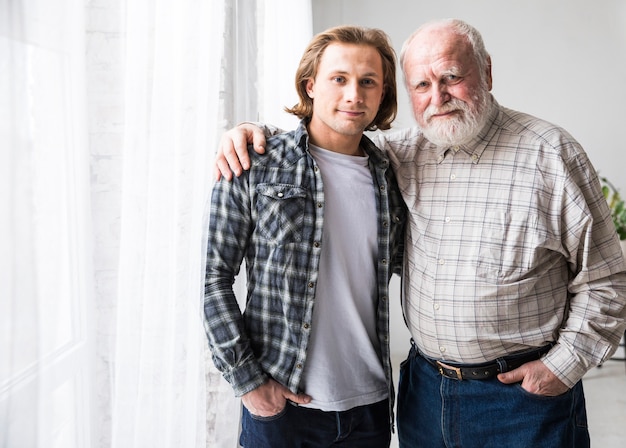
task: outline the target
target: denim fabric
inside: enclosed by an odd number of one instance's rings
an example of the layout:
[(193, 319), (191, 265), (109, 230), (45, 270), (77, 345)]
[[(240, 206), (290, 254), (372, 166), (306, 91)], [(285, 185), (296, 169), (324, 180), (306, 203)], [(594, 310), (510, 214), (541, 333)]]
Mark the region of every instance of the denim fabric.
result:
[(288, 404), (282, 412), (275, 416), (266, 418), (254, 416), (243, 406), (242, 429), (240, 440), (241, 446), (245, 448), (313, 448), (332, 447), (355, 448), (389, 448), (391, 436), (389, 423), (389, 404), (388, 399), (371, 405), (358, 407), (342, 412), (326, 412), (315, 409), (300, 407)]
[(401, 365), (398, 392), (398, 434), (401, 448), (437, 447), (454, 448), (487, 448), (491, 447), (524, 448), (585, 448), (590, 446), (582, 381), (578, 383), (566, 393), (557, 397), (547, 397), (530, 394), (519, 385), (505, 385), (495, 378), (486, 380), (456, 380), (442, 377), (435, 368), (419, 355), (413, 346), (407, 359)]

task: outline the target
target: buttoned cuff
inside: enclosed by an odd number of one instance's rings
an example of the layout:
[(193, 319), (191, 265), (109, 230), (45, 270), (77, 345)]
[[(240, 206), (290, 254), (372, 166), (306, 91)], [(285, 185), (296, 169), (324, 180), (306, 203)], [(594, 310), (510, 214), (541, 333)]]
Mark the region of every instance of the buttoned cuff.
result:
[(252, 360), (233, 368), (230, 371), (222, 373), (227, 382), (229, 382), (235, 394), (235, 396), (240, 397), (264, 384), (267, 381), (268, 377), (263, 371), (256, 360)]
[(566, 347), (557, 343), (541, 360), (555, 376), (571, 389), (583, 377), (590, 367), (588, 361), (572, 352)]

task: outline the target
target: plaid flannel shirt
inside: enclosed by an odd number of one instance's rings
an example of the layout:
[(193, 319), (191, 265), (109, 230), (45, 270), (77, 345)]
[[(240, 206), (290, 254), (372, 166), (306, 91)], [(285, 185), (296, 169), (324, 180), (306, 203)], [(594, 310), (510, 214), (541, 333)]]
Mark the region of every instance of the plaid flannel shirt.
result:
[[(214, 186), (210, 207), (204, 301), (205, 327), (214, 362), (238, 397), (260, 386), (269, 376), (298, 394), (309, 340), (323, 232), (324, 194), (320, 172), (308, 150), (308, 136), (304, 121), (297, 129), (268, 139), (266, 154), (259, 155), (250, 150), (251, 169), (232, 181), (221, 180)], [(377, 331), (382, 351), (382, 361), (389, 388), (390, 403), (394, 403), (389, 346), (388, 283), (393, 272), (400, 273), (406, 210), (387, 157), (364, 135), (360, 144), (369, 156), (369, 164), (375, 188), (378, 217), (378, 279)], [(232, 284), (244, 259), (247, 267), (247, 294), (245, 311), (241, 312), (232, 289)]]
[(494, 99), (489, 122), (470, 144), (452, 148), (438, 148), (426, 140), (417, 128), (386, 133), (373, 140), (390, 155), (402, 193), (410, 212), (405, 249), (406, 268), (403, 274), (405, 316), (412, 336), (420, 350), (430, 357), (465, 363), (479, 363), (552, 342), (558, 343), (541, 360), (570, 388), (592, 367), (603, 362), (614, 352), (624, 331), (626, 312), (626, 265), (597, 175), (585, 152), (568, 132), (543, 120), (502, 107)]

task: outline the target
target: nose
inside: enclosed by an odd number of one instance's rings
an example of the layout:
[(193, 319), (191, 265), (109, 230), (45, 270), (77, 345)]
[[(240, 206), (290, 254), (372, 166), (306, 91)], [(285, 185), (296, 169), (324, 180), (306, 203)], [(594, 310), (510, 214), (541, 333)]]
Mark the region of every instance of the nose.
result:
[(347, 101), (357, 103), (362, 101), (363, 97), (362, 92), (362, 88), (358, 81), (353, 81), (348, 83), (347, 83), (344, 90), (344, 94)]
[(434, 85), (432, 91), (431, 97), (431, 101), (434, 105), (439, 106), (443, 105), (449, 101), (451, 97), (445, 85)]

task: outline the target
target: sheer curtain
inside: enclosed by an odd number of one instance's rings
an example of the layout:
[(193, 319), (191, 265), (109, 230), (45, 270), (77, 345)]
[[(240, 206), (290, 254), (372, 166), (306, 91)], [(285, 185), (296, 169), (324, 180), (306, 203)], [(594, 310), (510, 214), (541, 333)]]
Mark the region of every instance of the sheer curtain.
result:
[(89, 176), (84, 97), (84, 18), (82, 1), (66, 0), (53, 5), (43, 0), (18, 1), (0, 0), (0, 408), (0, 447), (55, 447), (90, 446), (90, 356), (93, 340), (89, 322), (93, 301), (91, 266)]
[[(294, 66), (310, 36), (310, 1), (184, 0), (0, 0), (0, 184), (0, 442), (0, 447), (237, 447), (239, 404), (210, 362), (201, 320), (205, 203), (210, 193), (212, 156), (221, 132), (243, 119), (273, 119), (267, 112), (295, 102), (272, 105), (259, 92), (293, 91)], [(289, 26), (272, 22), (279, 12), (289, 12)], [(291, 41), (294, 47), (266, 46)], [(283, 74), (289, 81), (273, 85)], [(243, 280), (238, 278), (237, 289), (243, 291)]]
[(121, 448), (136, 447), (203, 446), (206, 432), (204, 415), (206, 396), (203, 373), (203, 337), (200, 317), (202, 290), (200, 283), (203, 228), (203, 206), (208, 189), (211, 157), (215, 134), (209, 131), (218, 118), (218, 108), (213, 100), (218, 92), (209, 89), (220, 84), (212, 70), (216, 61), (210, 51), (219, 47), (217, 39), (222, 25), (221, 2), (157, 0), (134, 0), (126, 2), (124, 11), (123, 74), (124, 93), (123, 98), (124, 122), (122, 153), (119, 271), (118, 275), (112, 401), (112, 446)]

